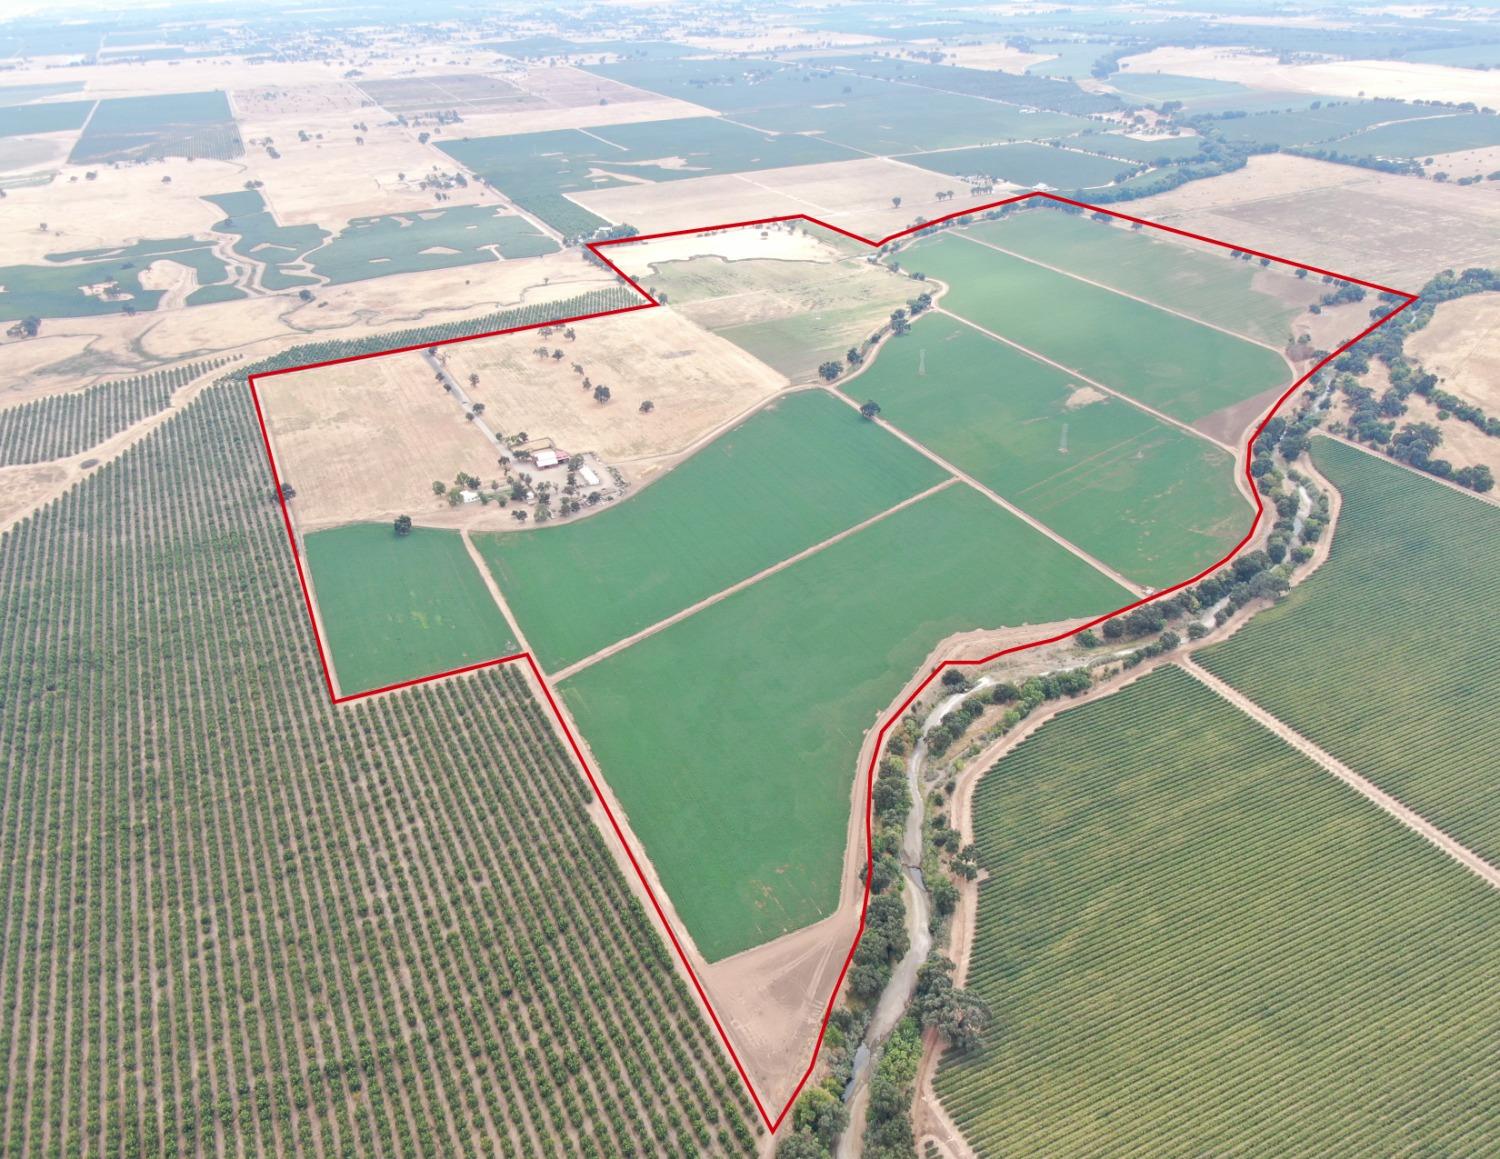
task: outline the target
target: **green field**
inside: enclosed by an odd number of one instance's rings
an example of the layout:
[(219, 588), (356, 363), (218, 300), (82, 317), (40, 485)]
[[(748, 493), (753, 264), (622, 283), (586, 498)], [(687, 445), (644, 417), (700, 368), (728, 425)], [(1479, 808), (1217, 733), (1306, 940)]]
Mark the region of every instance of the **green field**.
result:
[(473, 536), (544, 668), (556, 670), (607, 646), (940, 482), (945, 474), (930, 462), (823, 391), (789, 396), (715, 441), (635, 497), (581, 521), (517, 533), (477, 534)]
[[(494, 250), (506, 258), (530, 257), (554, 252), (560, 247), (525, 218), (484, 206), (464, 206), (424, 212), (351, 220), (342, 232), (308, 255), (314, 270), (336, 284), (393, 274), (452, 267), (496, 260)], [(457, 251), (452, 253), (424, 252), (432, 249)]]
[(224, 91), (201, 92), (102, 99), (68, 159), (73, 164), (113, 161), (142, 161), (171, 156), (228, 160), (243, 154), (243, 146)]
[(883, 417), (1077, 545), (1137, 582), (1160, 588), (1184, 579), (1221, 558), (1249, 526), (1251, 512), (1234, 487), (1234, 462), (1228, 453), (1112, 397), (1069, 408), (1077, 381), (944, 315), (919, 318), (910, 335), (883, 348), (873, 366), (848, 386), (851, 395), (880, 402)]
[(311, 224), (287, 226), (278, 223), (257, 190), (243, 190), (203, 198), (223, 209), (228, 216), (213, 226), (215, 232), (239, 235), (232, 248), (239, 255), (265, 264), (259, 280), (265, 288), (274, 291), (316, 284), (316, 279), (305, 274), (290, 271), (284, 267), (301, 260), (306, 253), (321, 244), (329, 235), (328, 231)]
[(1318, 438), (1314, 443), (1314, 461), (1345, 497), (1328, 562), (1278, 606), (1260, 614), (1231, 640), (1202, 654), (1204, 665), (1483, 857), (1500, 860), (1500, 797), (1495, 790), (1495, 754), (1500, 751), (1500, 669), (1494, 662), (1500, 643), (1500, 514), (1494, 507), (1342, 444)]
[(1176, 161), (1195, 156), (1200, 151), (1202, 139), (1195, 136), (1164, 136), (1141, 139), (1117, 133), (1101, 133), (1091, 132), (1072, 139), (1067, 144), (1096, 153), (1152, 164)]
[(1378, 127), (1332, 143), (1331, 147), (1342, 153), (1358, 156), (1421, 159), (1434, 154), (1489, 147), (1500, 145), (1500, 115), (1475, 113), (1462, 115), (1431, 117)]
[(95, 102), (90, 100), (31, 105), (0, 106), (0, 137), (7, 137), (77, 129), (83, 125)]
[(1277, 353), (1158, 309), (1009, 256), (958, 235), (943, 234), (920, 242), (903, 254), (904, 266), (944, 280), (951, 288), (942, 301), (942, 307), (1189, 423), (1288, 382), (1288, 368)]
[(354, 524), (308, 534), (303, 543), (322, 625), (342, 694), (347, 695), (515, 653), (519, 648), (457, 532), (415, 527), (407, 537), (397, 537), (389, 524)]
[(1292, 338), (1292, 323), (1306, 304), (1315, 301), (1322, 288), (1305, 285), (1287, 300), (1254, 287), (1261, 270), (1259, 263), (1230, 260), (1228, 250), (1196, 247), (1166, 240), (1149, 227), (1138, 231), (1052, 210), (1031, 210), (996, 221), (979, 223), (965, 230), (969, 235), (1032, 259), (1071, 272), (1263, 342), (1280, 345)]
[[(884, 154), (1068, 134), (1090, 127), (1083, 118), (1045, 111), (1022, 112), (1019, 107), (820, 66), (794, 63), (729, 60), (677, 60), (621, 63), (589, 67), (590, 72), (715, 109), (742, 122), (784, 134), (812, 134), (844, 146), (832, 160), (851, 159), (856, 150)], [(1050, 82), (1010, 77), (1011, 82), (1050, 87)]]
[(1500, 898), (1483, 883), (1188, 676), (1168, 667), (1102, 701), (1070, 710), (1021, 744), (979, 782), (974, 801), (975, 836), (985, 866), (968, 985), (985, 998), (996, 1016), (989, 1044), (980, 1051), (945, 1057), (935, 1081), (939, 1096), (979, 1155), (1039, 1156), (1283, 1156), (1490, 1155), (1500, 1134), (1500, 1006), (1486, 999), (1500, 973)]
[(907, 155), (901, 158), (908, 163), (955, 177), (982, 175), (1020, 186), (1046, 185), (1055, 189), (1072, 190), (1106, 185), (1133, 172), (1136, 165), (1088, 153), (1031, 143), (1019, 143)]
[[(564, 194), (624, 185), (628, 178), (661, 181), (847, 159), (850, 152), (810, 137), (770, 135), (716, 118), (691, 118), (602, 127), (588, 131), (564, 130), (450, 141), (440, 145), (450, 156), (568, 237), (587, 233), (607, 222), (567, 200)], [(668, 167), (662, 163), (677, 156), (685, 161), (683, 167)]]
[(1379, 123), (1424, 115), (1425, 109), (1398, 101), (1377, 100), (1373, 101), (1350, 101), (1323, 105), (1316, 109), (1252, 113), (1244, 117), (1216, 121), (1215, 125), (1228, 140), (1282, 146), (1328, 142), (1332, 148), (1344, 151), (1344, 143), (1335, 140)]
[(810, 923), (830, 912), (836, 901), (852, 781), (862, 736), (939, 639), (959, 630), (1050, 621), (1120, 606), (1129, 594), (973, 490), (955, 485), (563, 681), (561, 691), (699, 949), (714, 961)]
[(0, 107), (9, 107), (26, 104), (49, 97), (82, 93), (84, 86), (82, 80), (71, 82), (45, 83), (0, 86)]
[[(0, 297), (0, 322), (29, 317), (78, 317), (121, 312), (128, 307), (141, 312), (155, 309), (165, 291), (143, 289), (139, 274), (155, 260), (167, 260), (193, 268), (203, 289), (228, 289), (217, 285), (228, 280), (228, 269), (206, 240), (190, 237), (171, 239), (148, 239), (124, 247), (65, 252), (47, 255), (50, 264), (0, 267), (0, 283), (6, 290)], [(82, 288), (113, 281), (124, 296), (113, 297), (85, 294)]]

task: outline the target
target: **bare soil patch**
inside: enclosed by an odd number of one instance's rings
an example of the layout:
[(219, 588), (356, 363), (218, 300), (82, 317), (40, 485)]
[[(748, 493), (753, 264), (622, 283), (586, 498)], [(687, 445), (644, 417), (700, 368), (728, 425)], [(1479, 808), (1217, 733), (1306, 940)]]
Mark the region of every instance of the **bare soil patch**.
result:
[(1074, 389), (1064, 404), (1066, 409), (1072, 410), (1080, 408), (1096, 402), (1103, 401), (1110, 396), (1090, 386), (1083, 386)]
[(1404, 345), (1408, 355), (1439, 378), (1443, 389), (1484, 409), (1487, 414), (1500, 414), (1500, 293), (1483, 293), (1439, 304), (1429, 324), (1409, 337)]
[(171, 260), (164, 259), (153, 262), (142, 270), (139, 281), (144, 289), (164, 291), (156, 307), (160, 310), (173, 310), (182, 308), (188, 295), (198, 288), (197, 275), (193, 268)]

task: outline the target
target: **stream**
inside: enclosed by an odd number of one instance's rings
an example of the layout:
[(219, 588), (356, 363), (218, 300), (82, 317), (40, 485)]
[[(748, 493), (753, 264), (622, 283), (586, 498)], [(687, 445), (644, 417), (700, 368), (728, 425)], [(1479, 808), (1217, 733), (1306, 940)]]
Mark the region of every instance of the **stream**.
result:
[[(903, 835), (901, 859), (907, 884), (906, 924), (910, 942), (909, 950), (896, 965), (877, 1003), (863, 1039), (854, 1056), (853, 1073), (843, 1092), (844, 1103), (851, 1106), (869, 1082), (869, 1065), (874, 1052), (900, 1021), (914, 993), (917, 973), (932, 948), (930, 899), (921, 870), (923, 850), (924, 796), (921, 785), (921, 771), (927, 755), (926, 734), (971, 693), (995, 682), (987, 675), (974, 682), (970, 689), (954, 694), (939, 702), (922, 722), (922, 734), (907, 762), (907, 777), (911, 803)], [(859, 1152), (859, 1142), (863, 1136), (863, 1107), (859, 1107), (839, 1140), (836, 1159), (850, 1159)]]

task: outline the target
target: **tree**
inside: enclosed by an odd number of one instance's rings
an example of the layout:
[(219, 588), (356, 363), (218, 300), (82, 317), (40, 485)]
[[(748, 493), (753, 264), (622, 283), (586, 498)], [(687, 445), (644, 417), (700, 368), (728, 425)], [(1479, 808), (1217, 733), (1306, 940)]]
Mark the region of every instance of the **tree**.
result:
[(654, 409), (654, 403), (650, 400), (643, 400), (639, 406), (639, 412), (645, 414), (651, 413)]
[(831, 382), (837, 378), (842, 371), (843, 367), (842, 363), (836, 360), (829, 360), (821, 364), (819, 368), (819, 374), (826, 381)]
[(412, 531), (412, 521), (409, 515), (404, 514), (397, 517), (394, 522), (394, 531), (397, 536), (406, 536)]
[(471, 372), (469, 376), (469, 383), (472, 389), (479, 385), (480, 377), (477, 372)]
[(812, 1134), (826, 1149), (831, 1149), (849, 1121), (848, 1109), (840, 1099), (822, 1086), (808, 1088), (798, 1101), (793, 1113), (793, 1125), (796, 1132)]
[(881, 408), (878, 403), (871, 400), (861, 405), (860, 412), (863, 417), (868, 420), (874, 420), (881, 412)]
[(894, 208), (899, 208), (902, 203), (902, 199), (899, 195), (891, 197), (891, 202)]
[(304, 302), (309, 302), (313, 300), (313, 295), (311, 291), (305, 288), (300, 290), (298, 295), (300, 300)]
[(955, 1050), (964, 1051), (980, 1046), (992, 1021), (992, 1015), (987, 1005), (976, 993), (953, 986), (951, 975), (955, 964), (940, 955), (919, 968), (913, 1007), (924, 1028), (937, 1030)]
[(473, 404), (472, 410), (472, 414), (477, 416), (484, 413), (485, 409), (485, 405), (482, 401), (477, 403)]
[(811, 1132), (799, 1130), (784, 1136), (778, 1144), (776, 1152), (776, 1159), (828, 1159), (831, 1153), (818, 1137)]
[(433, 482), (432, 487), (434, 494), (440, 496), (444, 494), (447, 489), (446, 484), (442, 481), (438, 480)]
[(594, 399), (601, 405), (607, 403), (611, 396), (610, 388), (604, 385), (600, 385), (594, 388), (593, 395)]

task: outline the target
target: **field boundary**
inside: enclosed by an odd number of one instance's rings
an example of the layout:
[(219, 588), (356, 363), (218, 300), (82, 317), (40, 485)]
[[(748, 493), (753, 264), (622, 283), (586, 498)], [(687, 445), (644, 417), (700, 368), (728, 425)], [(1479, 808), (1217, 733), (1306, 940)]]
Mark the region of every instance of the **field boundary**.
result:
[[(642, 297), (637, 304), (596, 312), (271, 370), (248, 376), (248, 383), (294, 563), (331, 702), (337, 705), (507, 663), (525, 663), (535, 677), (558, 727), (600, 803), (685, 972), (768, 1130), (775, 1135), (813, 1074), (832, 1013), (865, 926), (870, 896), (873, 824), (872, 792), (877, 762), (888, 732), (912, 703), (948, 667), (976, 667), (1014, 653), (1058, 642), (1190, 586), (1232, 561), (1254, 539), (1264, 517), (1264, 503), (1250, 471), (1254, 443), (1274, 415), (1315, 374), (1348, 349), (1418, 301), (1418, 295), (1052, 193), (1031, 191), (949, 213), (878, 239), (871, 239), (807, 214), (791, 214), (587, 242), (584, 249)], [(1224, 557), (1190, 577), (1057, 634), (968, 659), (951, 658), (934, 667), (903, 701), (890, 710), (879, 727), (863, 781), (866, 870), (858, 927), (825, 1007), (811, 1057), (785, 1104), (778, 1109), (765, 1106), (733, 1044), (618, 819), (599, 787), (599, 777), (586, 758), (532, 652), (526, 651), (361, 692), (339, 696), (331, 676), (327, 649), (316, 619), (306, 573), (275, 458), (257, 386), (258, 380), (300, 371), (656, 308), (662, 304), (602, 252), (608, 247), (688, 235), (802, 221), (877, 250), (900, 239), (930, 231), (945, 223), (1035, 198), (1105, 216), (1347, 282), (1389, 297), (1392, 308), (1372, 317), (1371, 323), (1296, 378), (1265, 412), (1248, 437), (1242, 469), (1255, 509), (1249, 528)]]

